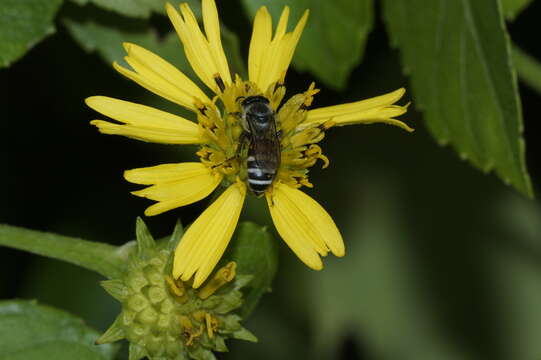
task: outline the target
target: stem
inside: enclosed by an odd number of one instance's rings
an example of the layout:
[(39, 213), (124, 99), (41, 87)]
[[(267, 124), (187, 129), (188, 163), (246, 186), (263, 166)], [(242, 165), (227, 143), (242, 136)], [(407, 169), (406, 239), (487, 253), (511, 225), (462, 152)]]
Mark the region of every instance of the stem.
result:
[(0, 224), (0, 246), (5, 246), (65, 261), (85, 268), (96, 272), (108, 278), (117, 278), (123, 274), (127, 257), (127, 249), (126, 245), (119, 247), (107, 244), (89, 241), (71, 237), (50, 233), (26, 229), (5, 224)]
[(525, 52), (515, 45), (513, 47), (513, 58), (516, 69), (519, 77), (523, 82), (536, 91), (541, 94), (541, 65), (536, 59)]

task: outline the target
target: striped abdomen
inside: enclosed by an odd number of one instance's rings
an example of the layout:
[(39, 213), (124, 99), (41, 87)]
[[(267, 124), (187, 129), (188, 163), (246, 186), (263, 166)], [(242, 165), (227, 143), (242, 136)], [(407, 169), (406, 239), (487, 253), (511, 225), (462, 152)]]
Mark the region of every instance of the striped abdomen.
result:
[(247, 161), (247, 175), (248, 185), (251, 191), (256, 195), (260, 195), (273, 183), (279, 164), (279, 159), (277, 156), (277, 149), (274, 147), (279, 146), (274, 140), (264, 139), (260, 139), (252, 142), (249, 147)]

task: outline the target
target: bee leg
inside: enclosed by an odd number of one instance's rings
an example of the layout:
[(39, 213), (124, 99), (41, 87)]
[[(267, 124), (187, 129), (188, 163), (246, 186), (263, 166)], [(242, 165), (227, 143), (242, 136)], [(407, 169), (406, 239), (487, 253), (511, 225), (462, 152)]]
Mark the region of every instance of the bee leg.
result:
[(235, 157), (239, 157), (242, 152), (247, 144), (249, 139), (250, 133), (246, 131), (243, 131), (240, 135), (238, 141), (237, 150), (236, 148), (236, 153)]

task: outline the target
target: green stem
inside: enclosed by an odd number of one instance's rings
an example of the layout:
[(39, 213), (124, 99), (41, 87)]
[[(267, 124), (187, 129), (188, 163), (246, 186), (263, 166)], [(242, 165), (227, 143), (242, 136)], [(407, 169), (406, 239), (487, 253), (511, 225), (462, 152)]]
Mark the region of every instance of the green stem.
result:
[(515, 45), (513, 45), (513, 60), (519, 77), (523, 82), (536, 91), (541, 94), (541, 65), (536, 59), (525, 52)]
[(127, 255), (130, 246), (124, 246), (118, 247), (107, 244), (89, 241), (61, 235), (22, 228), (4, 224), (0, 224), (0, 246), (5, 246), (65, 261), (99, 273), (108, 278), (118, 278), (124, 272)]

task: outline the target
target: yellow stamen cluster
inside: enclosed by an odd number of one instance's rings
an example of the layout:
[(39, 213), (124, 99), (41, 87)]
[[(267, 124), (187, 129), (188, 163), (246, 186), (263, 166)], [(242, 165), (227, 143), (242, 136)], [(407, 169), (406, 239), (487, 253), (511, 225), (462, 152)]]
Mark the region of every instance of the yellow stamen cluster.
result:
[[(277, 178), (287, 184), (297, 188), (302, 186), (313, 187), (307, 177), (309, 168), (313, 166), (318, 158), (324, 161), (323, 169), (329, 165), (329, 159), (322, 154), (321, 148), (314, 144), (324, 139), (324, 132), (334, 124), (331, 120), (322, 124), (314, 123), (304, 124), (308, 108), (312, 104), (313, 96), (319, 92), (312, 83), (305, 93), (294, 95), (280, 108), (280, 104), (285, 94), (285, 87), (276, 83), (271, 85), (263, 95), (256, 85), (237, 76), (233, 84), (225, 87), (218, 96), (223, 106), (220, 110), (214, 102), (207, 104), (199, 104), (198, 122), (206, 140), (197, 153), (202, 163), (223, 176), (224, 185), (231, 185), (237, 178), (246, 181), (246, 154), (238, 153), (239, 139), (243, 131), (240, 121), (242, 109), (240, 102), (245, 98), (251, 96), (262, 95), (267, 98), (276, 114), (275, 118), (277, 133), (280, 139), (281, 149), (281, 165), (278, 171)], [(217, 83), (224, 84), (220, 77), (216, 75)]]

